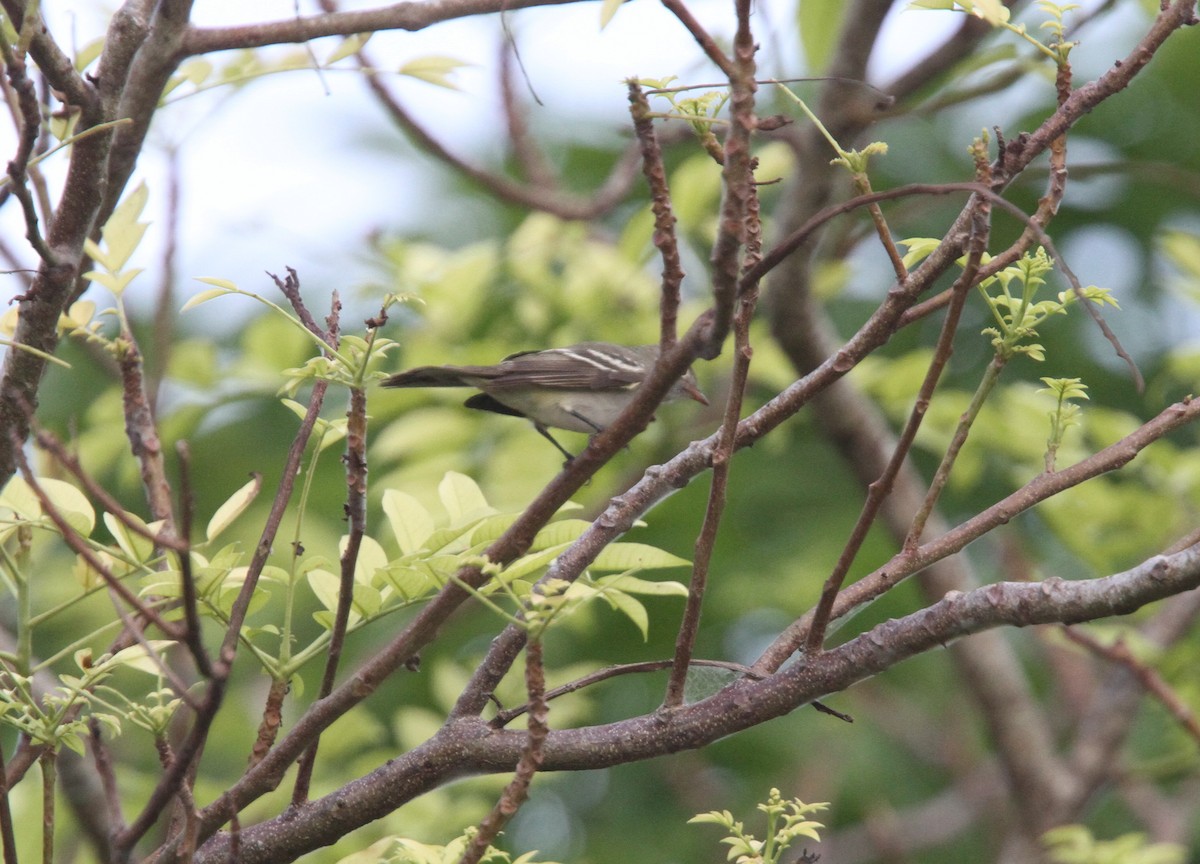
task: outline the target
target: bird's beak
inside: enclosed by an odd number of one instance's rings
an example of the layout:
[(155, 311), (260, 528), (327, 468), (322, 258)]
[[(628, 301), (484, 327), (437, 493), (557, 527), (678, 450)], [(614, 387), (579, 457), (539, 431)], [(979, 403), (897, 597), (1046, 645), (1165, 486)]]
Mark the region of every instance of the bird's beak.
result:
[(703, 405), (708, 406), (709, 402), (703, 393), (699, 390), (697, 386), (691, 382), (686, 380), (682, 382), (683, 392), (689, 397)]

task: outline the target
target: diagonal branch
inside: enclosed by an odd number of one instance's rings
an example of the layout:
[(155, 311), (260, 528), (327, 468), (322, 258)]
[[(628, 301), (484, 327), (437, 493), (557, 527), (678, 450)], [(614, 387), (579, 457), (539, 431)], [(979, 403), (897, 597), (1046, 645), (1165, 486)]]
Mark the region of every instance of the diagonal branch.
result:
[[(939, 602), (903, 618), (885, 622), (853, 640), (761, 680), (741, 679), (701, 702), (606, 725), (548, 732), (544, 747), (543, 771), (592, 769), (639, 761), (704, 745), (785, 714), (828, 693), (841, 691), (908, 659), (962, 637), (1005, 625), (1017, 626), (1082, 621), (1131, 613), (1147, 604), (1200, 586), (1200, 547), (1169, 556), (1157, 556), (1123, 573), (1086, 581), (1047, 580), (1039, 583), (997, 583), (965, 593), (952, 593)], [(336, 792), (241, 832), (241, 864), (259, 864), (292, 859), (327, 844), (432, 789), (466, 775), (510, 771), (529, 742), (527, 732), (491, 729), (475, 718), (450, 723), (428, 741)], [(230, 838), (223, 834), (204, 843), (195, 856), (195, 864), (214, 864), (227, 860)], [(295, 824), (305, 824), (307, 831), (295, 831)]]
[[(1129, 435), (1076, 464), (1052, 473), (1041, 473), (1023, 487), (939, 537), (911, 550), (903, 550), (882, 566), (847, 588), (839, 595), (831, 616), (834, 621), (884, 593), (895, 585), (933, 563), (960, 551), (973, 541), (1043, 501), (1102, 474), (1124, 467), (1149, 445), (1173, 431), (1200, 418), (1200, 400), (1190, 400), (1172, 405)], [(812, 620), (811, 612), (792, 624), (763, 654), (753, 667), (760, 671), (778, 668), (805, 639)]]

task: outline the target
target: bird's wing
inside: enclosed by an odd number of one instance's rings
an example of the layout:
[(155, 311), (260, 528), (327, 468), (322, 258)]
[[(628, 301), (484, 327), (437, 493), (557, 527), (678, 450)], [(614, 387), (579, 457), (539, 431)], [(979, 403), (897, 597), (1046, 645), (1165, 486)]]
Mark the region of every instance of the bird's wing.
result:
[(495, 368), (498, 374), (490, 376), (489, 389), (526, 387), (531, 385), (564, 389), (613, 390), (629, 389), (644, 381), (647, 369), (637, 356), (618, 356), (592, 347), (589, 342), (567, 348), (525, 352), (508, 356)]

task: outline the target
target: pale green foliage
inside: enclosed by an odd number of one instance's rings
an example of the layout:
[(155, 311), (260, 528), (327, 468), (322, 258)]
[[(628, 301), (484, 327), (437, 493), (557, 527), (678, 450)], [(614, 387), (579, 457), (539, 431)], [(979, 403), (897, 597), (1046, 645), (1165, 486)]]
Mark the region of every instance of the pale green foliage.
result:
[(261, 488), (262, 482), (260, 477), (255, 477), (244, 485), (221, 505), (214, 513), (207, 525), (205, 535), (207, 540), (211, 542), (218, 536), (244, 512), (256, 498)]
[[(590, 523), (572, 518), (553, 522), (538, 533), (528, 553), (503, 569), (487, 561), (482, 553), (519, 515), (495, 510), (473, 479), (449, 472), (437, 486), (443, 514), (431, 514), (415, 497), (393, 489), (384, 494), (383, 509), (398, 554), (386, 552), (382, 542), (364, 536), (356, 561), (349, 625), (352, 632), (432, 596), (464, 566), (479, 565), (493, 578), (476, 596), (506, 618), (540, 630), (587, 603), (601, 599), (630, 620), (645, 637), (650, 619), (638, 596), (685, 596), (687, 588), (676, 582), (650, 581), (635, 575), (639, 572), (687, 565), (684, 559), (642, 543), (612, 543), (596, 558), (590, 571), (574, 584), (563, 583), (535, 593), (531, 588), (549, 564), (584, 532)], [(0, 542), (21, 538), (24, 554), (0, 557), (0, 575), (24, 616), (18, 626), (23, 652), (4, 663), (14, 685), (0, 694), (0, 721), (17, 727), (37, 741), (79, 749), (86, 717), (94, 717), (117, 729), (125, 719), (157, 735), (163, 731), (179, 701), (160, 686), (131, 696), (102, 685), (117, 666), (155, 672), (159, 666), (139, 646), (94, 663), (74, 645), (59, 650), (42, 664), (49, 667), (74, 651), (84, 676), (60, 676), (61, 687), (39, 701), (27, 688), (28, 640), (34, 628), (49, 615), (35, 610), (28, 573), (53, 552), (50, 544), (33, 541), (59, 532), (32, 488), (18, 476), (0, 492)], [(299, 685), (298, 669), (327, 650), (342, 578), (337, 560), (318, 553), (292, 556), (286, 566), (271, 564), (264, 568), (241, 634), (243, 644), (272, 677)], [(98, 521), (87, 498), (63, 480), (43, 479), (37, 483), (60, 517), (117, 579), (137, 575), (139, 594), (147, 603), (159, 604), (182, 597), (182, 574), (173, 553), (165, 559), (151, 538), (162, 526), (144, 523), (132, 514), (103, 513), (101, 519), (114, 540), (107, 544), (91, 536)], [(235, 542), (207, 555), (199, 548), (189, 553), (200, 613), (227, 625), (233, 604), (245, 581), (250, 556)], [(235, 491), (210, 519), (206, 533), (210, 543), (244, 513), (258, 491), (257, 479)], [(306, 594), (322, 606), (313, 616), (322, 629), (309, 643), (297, 646), (292, 613)], [(58, 615), (104, 586), (99, 574), (80, 557), (76, 594), (52, 611)], [(273, 590), (282, 589), (283, 609), (271, 604)], [(179, 608), (162, 609), (168, 620), (182, 614)], [(338, 554), (344, 554), (347, 540), (343, 536)]]
[(600, 28), (604, 29), (612, 19), (623, 4), (625, 0), (603, 0), (600, 11)]
[(671, 105), (670, 112), (651, 115), (668, 119), (682, 119), (690, 125), (705, 151), (714, 155), (722, 152), (722, 146), (712, 130), (714, 124), (727, 122), (718, 117), (730, 97), (729, 91), (723, 90), (707, 91), (695, 96), (684, 96), (684, 92), (671, 89), (667, 86), (675, 80), (675, 75), (660, 79), (641, 79), (638, 83), (645, 87), (653, 88), (650, 93), (666, 99)]
[(911, 0), (907, 8), (911, 10), (951, 10), (960, 11), (985, 21), (992, 26), (1006, 29), (1030, 43), (1040, 52), (1059, 65), (1065, 64), (1071, 49), (1076, 43), (1062, 41), (1064, 33), (1063, 14), (1078, 8), (1077, 4), (1062, 4), (1041, 0), (1036, 4), (1048, 17), (1038, 28), (1049, 31), (1051, 37), (1046, 44), (1029, 35), (1024, 24), (1013, 24), (1010, 19), (1010, 11), (1001, 0)]
[[(1039, 504), (1038, 517), (1083, 566), (1098, 574), (1127, 567), (1189, 528), (1200, 511), (1200, 452), (1162, 440), (1123, 471), (1124, 480), (1101, 476)], [(1016, 382), (990, 390), (973, 424), (970, 438), (958, 455), (947, 488), (966, 491), (980, 486), (992, 471), (1014, 487), (1026, 483), (1040, 471), (1074, 463), (1132, 433), (1141, 423), (1134, 414), (1102, 406), (1090, 406), (1085, 414), (1070, 402), (1086, 398), (1086, 386), (1072, 378), (1042, 379), (1055, 402), (1047, 411), (1047, 395), (1027, 382)], [(1051, 261), (1040, 249), (985, 282), (980, 290), (997, 326), (986, 329), (999, 358), (1006, 361), (1022, 355), (1040, 361), (1047, 348), (1034, 340), (1052, 317), (1067, 313), (1080, 295), (1066, 290), (1052, 299), (1039, 299)], [(920, 348), (895, 358), (870, 357), (851, 376), (897, 420), (907, 416), (933, 352)], [(940, 387), (928, 408), (916, 444), (941, 456), (972, 403), (972, 393)], [(906, 241), (905, 266), (914, 266), (938, 245), (934, 238), (912, 238)], [(1090, 285), (1081, 292), (1086, 301), (1112, 308), (1118, 305), (1106, 290)], [(1045, 433), (1047, 412), (1051, 422), (1049, 442)]]
[(529, 609), (538, 609), (539, 627), (560, 614), (565, 614), (592, 600), (603, 598), (611, 607), (628, 617), (645, 637), (648, 631), (648, 614), (634, 595), (686, 596), (686, 587), (676, 582), (651, 582), (633, 575), (642, 570), (687, 566), (686, 560), (646, 544), (627, 542), (610, 543), (594, 560), (592, 571), (622, 571), (616, 575), (594, 578), (589, 572), (574, 583), (531, 593), (534, 580), (591, 525), (588, 521), (571, 519), (553, 521), (537, 533), (528, 553), (503, 568), (496, 568), (482, 557), (484, 550), (517, 518), (517, 513), (496, 513), (470, 478), (450, 472), (439, 485), (439, 495), (450, 524), (437, 530), (438, 519), (413, 496), (393, 489), (384, 493), (383, 507), (401, 556), (382, 563), (374, 579), (404, 598), (417, 598), (442, 585), (467, 563), (493, 569), (494, 577), (476, 594), (483, 603), (516, 623), (515, 613), (505, 613), (491, 596), (501, 592), (528, 615)]
[[(256, 293), (244, 290), (229, 280), (205, 277), (196, 280), (213, 287), (190, 298), (180, 311), (186, 311), (216, 298), (231, 295), (247, 297), (266, 307), (311, 341), (320, 353), (307, 361), (303, 366), (284, 370), (285, 382), (280, 389), (279, 394), (294, 395), (301, 385), (316, 380), (324, 380), (350, 387), (362, 387), (366, 382), (380, 380), (387, 375), (376, 368), (396, 346), (395, 341), (379, 336), (373, 328), (366, 338), (353, 335), (342, 335), (336, 349), (330, 346), (309, 330), (294, 313)], [(385, 311), (412, 298), (391, 294), (384, 297), (381, 308)]]
[[(339, 864), (458, 864), (476, 832), (476, 828), (470, 828), (464, 834), (444, 845), (425, 844), (409, 838), (398, 836), (385, 837), (365, 849), (340, 859)], [(555, 862), (540, 861), (536, 857), (536, 851), (523, 854), (513, 859), (508, 853), (490, 846), (481, 860), (482, 864), (555, 864)]]
[[(1023, 354), (1037, 361), (1045, 360), (1043, 345), (1025, 340), (1038, 335), (1036, 327), (1052, 315), (1065, 314), (1064, 303), (1049, 300), (1035, 301), (1038, 289), (1046, 283), (1044, 277), (1054, 266), (1040, 246), (1034, 255), (1024, 255), (1017, 263), (999, 272), (991, 279), (983, 281), (977, 286), (992, 312), (998, 327), (984, 329), (982, 334), (992, 336), (992, 344), (998, 354), (1006, 360), (1018, 354)], [(990, 288), (999, 288), (997, 293), (989, 293)], [(1013, 293), (1014, 283), (1018, 291)]]
[(449, 56), (437, 55), (430, 55), (414, 59), (401, 65), (398, 70), (399, 74), (418, 79), (434, 85), (453, 90), (459, 89), (453, 80), (453, 74), (462, 68), (474, 65)]
[[(1189, 529), (1200, 513), (1200, 451), (1186, 444), (1163, 440), (1145, 451), (1118, 476), (1102, 476), (1038, 504), (1038, 518), (1075, 557), (1098, 574), (1129, 566)], [(996, 387), (985, 403), (950, 476), (948, 488), (968, 492), (999, 476), (1007, 487), (1019, 487), (1045, 468), (1047, 414), (1050, 397), (1032, 382), (1020, 381)], [(895, 358), (871, 357), (851, 374), (854, 381), (876, 400), (892, 419), (906, 418), (932, 353), (921, 348)], [(1070, 465), (1132, 433), (1141, 424), (1136, 414), (1091, 403), (1084, 412), (1072, 413), (1071, 433), (1065, 436), (1054, 456), (1061, 467)], [(938, 456), (944, 452), (971, 398), (971, 392), (940, 387), (929, 406), (916, 442), (919, 447)]]
[(1010, 13), (1007, 7), (999, 0), (911, 0), (907, 8), (911, 10), (957, 10), (981, 19), (994, 26), (1002, 25), (1008, 22)]
[[(45, 513), (41, 500), (36, 493), (22, 477), (16, 476), (6, 484), (0, 494), (0, 543), (7, 542), (20, 526), (30, 526), (55, 530), (53, 523)], [(87, 498), (75, 487), (64, 481), (51, 478), (43, 478), (37, 483), (51, 505), (74, 530), (85, 536), (90, 534), (95, 525), (95, 512)]]
[[(1037, 296), (1054, 264), (1043, 248), (1039, 247), (1032, 253), (1026, 253), (1018, 261), (979, 283), (977, 287), (992, 314), (997, 326), (983, 329), (983, 334), (992, 337), (992, 346), (1005, 361), (1022, 354), (1040, 362), (1045, 359), (1045, 346), (1028, 340), (1038, 336), (1037, 328), (1053, 316), (1066, 313), (1068, 307), (1080, 297), (1097, 305), (1120, 308), (1108, 290), (1094, 286), (1083, 287), (1078, 294), (1074, 291), (1059, 292), (1055, 299), (1038, 299)], [(899, 241), (907, 250), (902, 259), (906, 267), (911, 268), (930, 254), (939, 244), (938, 239), (917, 237)], [(985, 265), (991, 258), (985, 253), (980, 262)], [(964, 258), (957, 263), (964, 266)]]
[(1056, 62), (1065, 62), (1070, 51), (1077, 43), (1069, 42), (1065, 40), (1066, 27), (1063, 18), (1065, 13), (1079, 9), (1079, 4), (1060, 4), (1046, 0), (1038, 0), (1037, 6), (1047, 15), (1047, 19), (1039, 27), (1050, 34), (1048, 45), (1056, 54)]
[(683, 95), (685, 91), (676, 91), (669, 88), (676, 79), (676, 75), (658, 79), (638, 79), (640, 86), (651, 88), (653, 94), (665, 99), (670, 103), (673, 113), (658, 116), (686, 120), (698, 134), (706, 132), (730, 98), (727, 90), (715, 90), (702, 92), (698, 95)]
[(735, 820), (730, 811), (712, 811), (698, 815), (689, 820), (689, 824), (715, 824), (725, 828), (730, 833), (720, 841), (731, 846), (726, 859), (739, 864), (775, 864), (780, 861), (784, 852), (798, 840), (804, 838), (819, 841), (818, 831), (823, 825), (806, 817), (828, 807), (827, 803), (806, 804), (797, 798), (784, 801), (778, 789), (772, 788), (766, 801), (757, 805), (757, 809), (766, 814), (766, 837), (763, 841), (745, 831), (743, 822)]
[[(120, 734), (123, 720), (128, 719), (144, 727), (162, 732), (180, 701), (169, 699), (161, 689), (141, 696), (140, 701), (126, 697), (113, 688), (101, 686), (116, 670), (123, 668), (158, 673), (163, 660), (147, 655), (147, 648), (139, 644), (92, 662), (88, 651), (76, 652), (76, 662), (82, 671), (81, 675), (63, 673), (58, 676), (59, 685), (38, 697), (34, 694), (30, 678), (19, 674), (5, 661), (5, 686), (0, 687), (0, 723), (15, 728), (35, 742), (56, 750), (64, 746), (81, 755), (85, 752), (84, 741), (89, 737), (88, 722), (97, 720), (111, 736)], [(146, 646), (155, 653), (164, 651), (173, 643), (163, 640), (151, 640)], [(115, 706), (94, 691), (101, 690), (124, 704)]]
[[(176, 74), (169, 79), (160, 97), (163, 103), (174, 102), (215, 88), (237, 88), (269, 75), (306, 70), (326, 70), (342, 68), (337, 65), (355, 54), (371, 39), (372, 33), (346, 35), (323, 60), (307, 49), (268, 54), (250, 49), (228, 53), (220, 67), (205, 57), (196, 57), (180, 65)], [(428, 55), (410, 59), (396, 68), (395, 73), (449, 89), (458, 89), (451, 76), (459, 69), (473, 64), (443, 55)]]
[(116, 297), (120, 297), (133, 279), (143, 271), (139, 268), (126, 269), (126, 265), (143, 238), (149, 223), (137, 221), (150, 195), (147, 188), (143, 182), (130, 192), (115, 209), (102, 230), (102, 244), (97, 244), (89, 240), (85, 241), (85, 251), (101, 269), (90, 271), (84, 274), (86, 278), (109, 289)]
[(1054, 864), (1183, 864), (1189, 859), (1185, 846), (1173, 843), (1148, 843), (1145, 835), (1138, 833), (1126, 834), (1112, 840), (1097, 840), (1085, 825), (1067, 825), (1047, 831), (1042, 838), (1050, 862)]
[(1087, 386), (1080, 383), (1080, 378), (1055, 378), (1043, 377), (1039, 379), (1048, 386), (1037, 392), (1052, 394), (1056, 400), (1056, 408), (1048, 414), (1051, 424), (1051, 432), (1047, 442), (1046, 464), (1047, 470), (1053, 470), (1056, 454), (1063, 441), (1066, 430), (1079, 423), (1080, 407), (1070, 401), (1078, 399), (1088, 400)]
[(831, 160), (831, 164), (845, 167), (853, 176), (865, 178), (868, 172), (870, 157), (877, 155), (886, 155), (888, 151), (887, 143), (879, 141), (872, 142), (859, 150), (847, 150), (843, 148), (814, 113), (808, 107), (805, 102), (795, 95), (788, 87), (778, 83), (778, 88), (797, 105), (810, 121), (815, 125), (837, 154), (836, 158)]

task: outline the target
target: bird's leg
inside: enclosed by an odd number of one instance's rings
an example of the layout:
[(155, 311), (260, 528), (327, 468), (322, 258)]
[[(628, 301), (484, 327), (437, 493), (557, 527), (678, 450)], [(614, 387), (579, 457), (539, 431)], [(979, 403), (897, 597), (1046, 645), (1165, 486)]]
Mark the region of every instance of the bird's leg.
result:
[(577, 411), (569, 408), (566, 412), (567, 413), (589, 426), (594, 430), (593, 434), (597, 434), (603, 431), (603, 427), (598, 425), (587, 417)]
[[(567, 412), (582, 422), (590, 426), (595, 430), (591, 437), (605, 430), (604, 429), (586, 417), (574, 410), (568, 410)], [(626, 444), (624, 449), (629, 450), (629, 444)], [(653, 421), (654, 417), (651, 417), (651, 421)]]
[(534, 422), (535, 429), (544, 437), (553, 444), (558, 451), (563, 454), (565, 458), (564, 467), (569, 466), (575, 457), (558, 442), (550, 433), (546, 426), (540, 423)]

